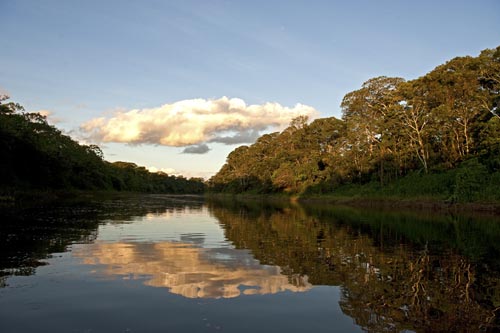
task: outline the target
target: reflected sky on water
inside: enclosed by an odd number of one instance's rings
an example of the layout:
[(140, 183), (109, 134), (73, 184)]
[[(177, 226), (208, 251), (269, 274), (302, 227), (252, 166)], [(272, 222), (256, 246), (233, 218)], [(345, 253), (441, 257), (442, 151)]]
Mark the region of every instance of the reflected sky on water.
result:
[(163, 196), (132, 196), (86, 203), (75, 203), (3, 213), (3, 223), (0, 228), (1, 247), (0, 262), (0, 332), (36, 331), (158, 331), (197, 332), (225, 330), (231, 332), (298, 332), (306, 330), (348, 332), (355, 331), (494, 331), (499, 327), (500, 291), (500, 222), (495, 218), (357, 209), (342, 207), (303, 206), (257, 202), (217, 201)]
[(97, 274), (112, 278), (135, 279), (145, 279), (144, 283), (149, 286), (166, 288), (172, 293), (191, 298), (230, 298), (242, 295), (263, 294), (272, 294), (284, 291), (300, 292), (308, 290), (312, 287), (307, 281), (307, 276), (298, 275), (291, 277), (282, 274), (279, 266), (262, 265), (254, 258), (249, 250), (237, 249), (225, 238), (223, 229), (216, 219), (208, 214), (208, 210), (205, 208), (198, 211), (187, 210), (174, 213), (149, 214), (128, 224), (107, 224), (100, 227), (96, 241), (92, 244), (73, 246), (73, 256), (80, 259), (83, 264), (96, 266), (92, 269)]

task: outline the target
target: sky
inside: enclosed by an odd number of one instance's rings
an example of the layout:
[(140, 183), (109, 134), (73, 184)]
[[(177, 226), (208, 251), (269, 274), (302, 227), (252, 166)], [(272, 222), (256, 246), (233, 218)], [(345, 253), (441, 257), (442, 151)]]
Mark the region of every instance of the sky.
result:
[(99, 144), (107, 161), (127, 161), (172, 174), (208, 178), (220, 169), (229, 153), (240, 145), (253, 143), (259, 135), (284, 129), (295, 116), (307, 115), (311, 120), (320, 117), (341, 117), (340, 104), (345, 94), (359, 88), (368, 79), (383, 75), (415, 79), (455, 56), (478, 55), (481, 50), (500, 46), (500, 0), (460, 1), (390, 1), (386, 0), (326, 1), (265, 1), (181, 0), (177, 1), (49, 0), (0, 0), (0, 94), (7, 94), (28, 111), (46, 113), (49, 122), (81, 142)]

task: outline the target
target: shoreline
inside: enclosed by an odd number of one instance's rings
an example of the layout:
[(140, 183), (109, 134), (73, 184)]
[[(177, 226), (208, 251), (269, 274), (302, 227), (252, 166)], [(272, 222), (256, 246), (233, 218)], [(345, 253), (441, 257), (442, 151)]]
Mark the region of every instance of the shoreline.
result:
[(400, 199), (388, 198), (384, 199), (364, 198), (339, 198), (329, 197), (325, 198), (311, 197), (299, 197), (296, 201), (307, 204), (314, 203), (340, 205), (349, 206), (357, 208), (368, 208), (391, 209), (399, 210), (404, 209), (416, 211), (426, 211), (448, 213), (476, 213), (500, 216), (500, 203), (481, 203), (477, 202), (461, 203), (453, 203), (441, 200), (423, 199)]
[(447, 213), (477, 213), (489, 215), (500, 216), (500, 202), (453, 202), (439, 198), (400, 198), (392, 197), (380, 198), (364, 196), (307, 195), (293, 195), (280, 193), (276, 194), (263, 194), (241, 193), (236, 194), (224, 193), (184, 194), (162, 193), (125, 192), (113, 191), (81, 191), (77, 190), (67, 191), (20, 191), (16, 193), (0, 195), (0, 206), (20, 205), (24, 206), (25, 204), (32, 205), (51, 203), (70, 200), (80, 201), (93, 200), (101, 200), (105, 198), (115, 198), (146, 195), (154, 196), (195, 197), (208, 199), (212, 198), (225, 200), (252, 201), (275, 203), (309, 204), (347, 206), (355, 208), (385, 209), (423, 211)]
[(241, 193), (237, 194), (219, 193), (207, 193), (206, 197), (241, 200), (276, 202), (286, 202), (302, 204), (311, 204), (330, 205), (347, 206), (355, 208), (386, 209), (424, 211), (447, 213), (478, 213), (488, 215), (500, 216), (500, 202), (470, 202), (464, 203), (450, 202), (446, 200), (427, 198), (384, 198), (362, 197), (344, 197), (324, 195), (320, 196), (310, 196), (275, 194), (251, 194)]
[(204, 194), (186, 194), (164, 193), (137, 192), (127, 191), (79, 190), (21, 190), (8, 193), (0, 193), (0, 207), (24, 207), (50, 205), (59, 202), (83, 202), (100, 201), (108, 199), (118, 199), (129, 198), (134, 196), (139, 197), (143, 197), (147, 196), (154, 197), (197, 198), (204, 198)]

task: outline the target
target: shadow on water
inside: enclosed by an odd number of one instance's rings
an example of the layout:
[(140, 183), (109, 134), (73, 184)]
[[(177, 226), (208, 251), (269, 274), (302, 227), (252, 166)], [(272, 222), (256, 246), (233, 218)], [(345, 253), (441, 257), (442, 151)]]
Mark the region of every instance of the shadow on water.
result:
[(262, 264), (279, 265), (288, 276), (307, 275), (308, 281), (314, 285), (331, 285), (340, 286), (342, 293), (340, 304), (343, 312), (353, 318), (357, 324), (369, 331), (400, 331), (404, 330), (429, 331), (496, 331), (500, 329), (500, 220), (486, 219), (453, 215), (435, 215), (418, 212), (393, 212), (378, 210), (361, 210), (345, 207), (270, 205), (262, 202), (242, 203), (213, 201), (209, 203), (211, 212), (220, 222), (228, 238), (239, 248), (248, 248)]

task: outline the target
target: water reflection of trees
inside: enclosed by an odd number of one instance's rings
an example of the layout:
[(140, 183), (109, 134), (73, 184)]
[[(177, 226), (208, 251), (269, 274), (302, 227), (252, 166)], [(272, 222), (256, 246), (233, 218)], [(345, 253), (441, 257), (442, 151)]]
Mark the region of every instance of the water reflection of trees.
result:
[(96, 239), (98, 225), (104, 221), (116, 221), (121, 223), (141, 218), (148, 214), (158, 215), (163, 214), (181, 212), (187, 209), (191, 211), (201, 210), (203, 205), (203, 198), (194, 196), (142, 195), (125, 195), (121, 194), (117, 196), (71, 196), (62, 202), (33, 202), (22, 207), (10, 205), (0, 207), (0, 288), (6, 286), (6, 278), (13, 275), (33, 275), (37, 267), (45, 264), (44, 260), (50, 257), (54, 253), (65, 252), (70, 244), (77, 243), (91, 243)]
[[(442, 255), (431, 255), (424, 250), (413, 253), (402, 247), (391, 255), (380, 256), (376, 251), (370, 252), (369, 256), (359, 254), (368, 250), (361, 245), (353, 259), (342, 267), (349, 272), (342, 284), (342, 297), (340, 305), (345, 313), (356, 319), (357, 323), (370, 330), (381, 331), (389, 327), (397, 330), (408, 329), (429, 330), (451, 332), (466, 330), (474, 331), (484, 327), (492, 327), (495, 323), (495, 307), (485, 299), (491, 295), (481, 294), (482, 288), (477, 279), (478, 269), (462, 256), (452, 253)], [(490, 279), (498, 280), (493, 274)]]
[[(342, 295), (340, 303), (342, 310), (353, 318), (361, 326), (370, 331), (399, 331), (407, 329), (419, 331), (493, 331), (500, 328), (500, 280), (498, 269), (497, 244), (487, 244), (498, 239), (500, 233), (484, 235), (484, 231), (499, 230), (496, 226), (483, 221), (481, 225), (471, 229), (470, 220), (463, 220), (448, 217), (444, 220), (420, 219), (406, 215), (401, 216), (329, 209), (325, 210), (309, 210), (307, 214), (300, 208), (285, 207), (277, 208), (247, 207), (235, 205), (231, 208), (211, 203), (211, 213), (219, 219), (225, 230), (226, 236), (239, 248), (249, 248), (258, 260), (265, 264), (277, 264), (290, 275), (307, 275), (311, 283), (317, 285), (337, 285), (341, 287)], [(456, 230), (467, 230), (469, 240), (483, 239), (482, 246), (472, 241), (473, 250), (461, 241), (465, 237), (459, 232), (450, 236), (449, 228)], [(483, 260), (486, 252), (491, 250), (489, 260)], [(449, 230), (446, 234), (439, 235), (439, 230)], [(411, 228), (404, 224), (415, 223)], [(404, 233), (405, 228), (413, 234)]]

